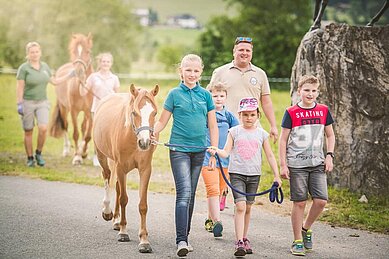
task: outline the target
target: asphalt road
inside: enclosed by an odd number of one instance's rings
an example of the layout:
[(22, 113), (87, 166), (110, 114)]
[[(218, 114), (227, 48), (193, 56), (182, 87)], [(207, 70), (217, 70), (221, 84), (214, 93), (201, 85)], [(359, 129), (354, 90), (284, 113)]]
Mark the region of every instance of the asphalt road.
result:
[[(20, 177), (0, 176), (0, 258), (157, 258), (176, 258), (174, 222), (174, 195), (149, 193), (148, 231), (153, 253), (149, 254), (141, 254), (137, 251), (139, 218), (137, 210), (138, 196), (137, 191), (129, 191), (129, 203), (127, 212), (128, 228), (131, 241), (127, 243), (116, 242), (117, 232), (111, 229), (111, 222), (104, 221), (101, 216), (101, 204), (104, 189), (100, 187), (30, 179)], [(336, 228), (318, 222), (314, 227), (314, 251), (307, 254), (306, 258), (389, 258), (389, 236), (344, 228)], [(289, 254), (289, 247), (292, 240), (292, 233), (289, 218), (265, 212), (256, 207), (253, 211), (250, 229), (250, 236), (254, 252), (245, 258), (297, 258)], [(233, 258), (233, 209), (229, 208), (221, 213), (225, 229), (223, 239), (217, 240), (203, 229), (203, 225), (206, 214), (206, 204), (204, 199), (197, 199), (190, 239), (195, 251), (189, 254), (186, 258)]]

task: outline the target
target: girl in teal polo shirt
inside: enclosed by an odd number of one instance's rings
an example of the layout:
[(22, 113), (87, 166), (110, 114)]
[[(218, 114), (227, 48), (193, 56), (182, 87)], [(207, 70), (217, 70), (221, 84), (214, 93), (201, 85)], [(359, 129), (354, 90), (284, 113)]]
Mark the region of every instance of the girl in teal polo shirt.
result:
[[(177, 146), (171, 147), (169, 152), (171, 167), (174, 178), (176, 190), (175, 222), (176, 226), (176, 234), (177, 256), (185, 256), (188, 252), (193, 251), (193, 247), (188, 243), (188, 236), (190, 231), (191, 221), (194, 205), (196, 189), (204, 158), (205, 152), (204, 148), (197, 148), (192, 146), (202, 147), (206, 145), (207, 123), (209, 127), (211, 146), (218, 146), (218, 128), (216, 120), (215, 109), (211, 94), (199, 85), (199, 81), (203, 70), (203, 63), (199, 56), (192, 54), (188, 54), (182, 59), (179, 70), (182, 81), (179, 86), (170, 91), (165, 101), (163, 110), (159, 119), (155, 126), (153, 139), (158, 139), (159, 132), (164, 129), (173, 114), (173, 123), (170, 138), (170, 144), (183, 145), (193, 147), (183, 147)], [(209, 166), (215, 167), (216, 161), (214, 157), (210, 159)]]

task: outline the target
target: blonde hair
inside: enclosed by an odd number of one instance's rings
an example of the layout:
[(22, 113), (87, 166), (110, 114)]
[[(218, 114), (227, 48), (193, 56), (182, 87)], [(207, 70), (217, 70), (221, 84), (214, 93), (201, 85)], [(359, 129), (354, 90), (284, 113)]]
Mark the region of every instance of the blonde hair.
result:
[(317, 85), (318, 88), (320, 84), (318, 78), (312, 75), (303, 75), (305, 76), (301, 77), (298, 83), (298, 88), (300, 88), (305, 84), (313, 84)]
[(189, 62), (199, 62), (201, 66), (202, 69), (204, 67), (203, 62), (200, 56), (199, 56), (195, 54), (188, 54), (186, 55), (182, 58), (179, 68), (181, 69), (182, 68), (184, 63)]
[(40, 51), (41, 49), (41, 47), (39, 43), (37, 42), (31, 41), (33, 42), (28, 42), (25, 47), (26, 55), (26, 59), (28, 59), (28, 55), (30, 48), (34, 47), (38, 47)]
[(97, 64), (97, 70), (101, 69), (100, 68), (100, 66), (101, 60), (104, 58), (102, 57), (106, 57), (110, 58), (112, 65), (113, 63), (113, 57), (111, 53), (109, 52), (103, 52), (105, 53), (100, 53), (96, 56)]
[(209, 84), (208, 85), (206, 88), (207, 90), (211, 92), (214, 91), (224, 91), (227, 95), (227, 89), (226, 84), (221, 82), (216, 82), (218, 83), (211, 84), (213, 85)]

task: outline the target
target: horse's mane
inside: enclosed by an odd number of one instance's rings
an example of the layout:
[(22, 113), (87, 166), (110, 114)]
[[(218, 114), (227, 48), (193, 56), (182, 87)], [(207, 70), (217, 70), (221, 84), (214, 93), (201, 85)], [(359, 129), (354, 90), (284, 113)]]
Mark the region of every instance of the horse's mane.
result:
[(90, 34), (87, 36), (77, 33), (76, 34), (72, 34), (72, 35), (68, 48), (71, 60), (75, 60), (77, 57), (77, 47), (80, 43), (85, 49), (91, 49), (92, 47), (92, 39)]
[(138, 93), (136, 97), (134, 95), (130, 94), (130, 99), (128, 107), (127, 105), (125, 124), (125, 128), (126, 127), (129, 125), (131, 118), (130, 120), (130, 115), (133, 111), (134, 112), (140, 115), (139, 104), (143, 98), (146, 98), (151, 101), (151, 103), (155, 106), (156, 106), (155, 99), (154, 101), (153, 95), (150, 94), (146, 89), (138, 88), (137, 87)]
[[(145, 98), (149, 99), (154, 105), (154, 102), (153, 97), (152, 99), (150, 95), (149, 97), (148, 91), (145, 89), (138, 88), (138, 94), (134, 100), (133, 101), (133, 107), (134, 111), (138, 114), (140, 114), (139, 105), (140, 101), (144, 98)], [(132, 98), (134, 98), (133, 96)]]

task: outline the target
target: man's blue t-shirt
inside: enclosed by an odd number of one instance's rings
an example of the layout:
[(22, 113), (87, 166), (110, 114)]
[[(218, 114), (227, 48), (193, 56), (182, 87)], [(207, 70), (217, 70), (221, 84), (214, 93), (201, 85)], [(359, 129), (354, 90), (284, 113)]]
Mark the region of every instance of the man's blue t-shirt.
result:
[[(173, 119), (173, 125), (171, 131), (170, 144), (175, 144), (191, 146), (206, 146), (207, 124), (207, 116), (208, 112), (215, 109), (211, 94), (198, 84), (194, 88), (190, 89), (182, 83), (177, 87), (171, 90), (170, 90), (164, 104), (164, 109), (172, 113)], [(203, 149), (188, 147), (171, 147), (172, 150), (183, 152), (201, 152)]]

